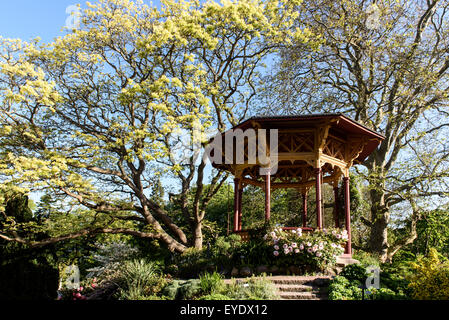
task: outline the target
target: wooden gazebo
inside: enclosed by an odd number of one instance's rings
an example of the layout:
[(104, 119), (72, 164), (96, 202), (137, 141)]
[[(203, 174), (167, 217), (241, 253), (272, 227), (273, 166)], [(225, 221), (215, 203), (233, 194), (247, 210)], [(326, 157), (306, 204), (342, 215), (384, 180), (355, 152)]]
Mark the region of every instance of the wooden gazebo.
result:
[[(349, 239), (345, 250), (346, 255), (352, 255), (351, 242), (349, 180), (349, 170), (353, 165), (363, 162), (378, 146), (385, 137), (341, 114), (316, 114), (299, 116), (275, 116), (253, 117), (243, 122), (221, 135), (212, 152), (212, 165), (216, 168), (229, 171), (234, 175), (235, 190), (234, 201), (234, 232), (242, 233), (242, 199), (243, 189), (247, 184), (261, 187), (265, 192), (265, 219), (270, 220), (270, 195), (272, 189), (283, 188), (295, 188), (301, 192), (303, 201), (302, 228), (312, 230), (307, 224), (307, 196), (310, 188), (316, 187), (316, 228), (323, 229), (323, 216), (322, 183), (332, 184), (337, 201), (339, 180), (343, 178), (345, 201), (345, 225)], [(340, 227), (337, 203), (334, 210), (335, 226)]]

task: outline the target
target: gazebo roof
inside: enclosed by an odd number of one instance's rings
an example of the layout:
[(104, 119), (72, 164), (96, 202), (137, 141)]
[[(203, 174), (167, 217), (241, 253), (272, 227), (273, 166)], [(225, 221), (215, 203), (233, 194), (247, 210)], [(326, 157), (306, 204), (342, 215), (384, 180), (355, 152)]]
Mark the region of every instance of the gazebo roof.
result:
[[(363, 162), (378, 146), (386, 137), (351, 119), (340, 113), (327, 113), (322, 114), (278, 116), (254, 116), (242, 122), (222, 134), (225, 138), (221, 143), (225, 146), (227, 136), (232, 137), (233, 158), (229, 158), (225, 153), (221, 154), (223, 161), (211, 164), (216, 168), (232, 172), (236, 177), (240, 177), (244, 183), (262, 185), (262, 178), (259, 170), (264, 167), (263, 162), (258, 160), (255, 164), (249, 161), (249, 142), (258, 144), (259, 139), (255, 139), (254, 132), (259, 136), (259, 129), (265, 129), (266, 139), (269, 146), (272, 132), (276, 132), (277, 146), (274, 152), (270, 149), (267, 155), (271, 153), (276, 156), (275, 164), (276, 170), (271, 174), (274, 179), (273, 187), (306, 187), (314, 184), (314, 169), (322, 168), (324, 182), (335, 183), (342, 175), (348, 176), (348, 170), (354, 164)], [(244, 162), (238, 162), (236, 156), (238, 139), (240, 148), (243, 143)], [(248, 129), (254, 129), (252, 139), (246, 134)], [(238, 131), (242, 135), (237, 139)], [(221, 152), (226, 149), (222, 147)]]
[(322, 114), (299, 115), (275, 115), (255, 116), (251, 117), (230, 129), (231, 130), (240, 129), (244, 130), (253, 127), (254, 122), (260, 123), (262, 128), (267, 129), (277, 129), (297, 127), (301, 127), (314, 126), (321, 121), (332, 120), (338, 120), (332, 127), (333, 130), (337, 131), (341, 134), (343, 133), (347, 135), (361, 135), (371, 138), (358, 157), (356, 162), (361, 163), (378, 147), (379, 143), (385, 139), (385, 136), (365, 126), (341, 113), (320, 113)]

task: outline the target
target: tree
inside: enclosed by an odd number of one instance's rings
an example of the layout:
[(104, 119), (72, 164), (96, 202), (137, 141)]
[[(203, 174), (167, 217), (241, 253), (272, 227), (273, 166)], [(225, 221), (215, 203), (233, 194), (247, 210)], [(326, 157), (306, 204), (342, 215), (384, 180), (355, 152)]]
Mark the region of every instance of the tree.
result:
[[(205, 139), (200, 135), (187, 141), (187, 147), (182, 145), (187, 132), (204, 132), (207, 128), (222, 132), (229, 126), (234, 125), (246, 116), (255, 95), (263, 60), (283, 43), (300, 42), (315, 43), (300, 30), (292, 27), (300, 1), (226, 1), (222, 3), (193, 1), (163, 1), (160, 9), (144, 5), (142, 1), (118, 0), (100, 0), (82, 13), (82, 29), (75, 30), (47, 45), (34, 41), (27, 43), (17, 40), (2, 39), (0, 61), (0, 141), (2, 157), (0, 162), (1, 188), (14, 188), (22, 192), (44, 190), (52, 195), (67, 212), (76, 212), (83, 223), (69, 232), (57, 232), (54, 237), (37, 242), (15, 236), (7, 229), (0, 233), (2, 239), (24, 243), (34, 247), (83, 236), (104, 233), (130, 235), (147, 239), (157, 239), (173, 251), (183, 252), (189, 246), (202, 247), (202, 224), (208, 204), (227, 178), (223, 172), (214, 172), (207, 182), (206, 162), (199, 158)], [(185, 229), (178, 226), (160, 204), (157, 190), (160, 179), (170, 177), (177, 187), (170, 195), (170, 199), (179, 204), (184, 222), (192, 236), (188, 239)], [(111, 227), (111, 223), (120, 221), (128, 225)], [(189, 201), (189, 193), (194, 188), (194, 198)]]
[(416, 254), (428, 255), (431, 248), (435, 249), (441, 254), (447, 257), (449, 250), (449, 215), (446, 207), (445, 209), (439, 209), (430, 211), (423, 214), (424, 217), (417, 224), (417, 237), (413, 243), (409, 246), (409, 250)]
[[(0, 264), (0, 298), (3, 300), (15, 300), (19, 299), (23, 300), (36, 299), (55, 299), (59, 282), (59, 273), (56, 264), (56, 251), (54, 247), (47, 247), (36, 250), (29, 249), (26, 245), (20, 243), (10, 242), (0, 239), (0, 255), (2, 258)], [(0, 216), (0, 229), (13, 220), (17, 224), (12, 232), (15, 236), (20, 237), (29, 231), (25, 227), (32, 227), (36, 219), (33, 215), (29, 206), (29, 202), (28, 197), (20, 194), (9, 194), (2, 195), (5, 199), (5, 209)], [(37, 239), (47, 236), (41, 233), (37, 233), (33, 235)]]
[[(322, 47), (315, 52), (300, 44), (282, 51), (276, 71), (268, 81), (267, 96), (271, 110), (288, 113), (341, 112), (352, 117), (364, 125), (385, 135), (385, 140), (362, 165), (359, 173), (369, 184), (370, 206), (370, 217), (365, 222), (370, 229), (369, 250), (379, 254), (383, 261), (389, 260), (402, 247), (412, 242), (416, 237), (416, 222), (420, 219), (423, 207), (434, 206), (447, 200), (448, 157), (449, 153), (447, 141), (448, 117), (448, 73), (449, 69), (448, 16), (449, 2), (440, 0), (418, 1), (408, 1), (309, 0), (298, 9), (300, 13), (296, 25), (322, 36)], [(389, 243), (387, 231), (393, 214), (411, 222), (407, 234), (393, 243)]]

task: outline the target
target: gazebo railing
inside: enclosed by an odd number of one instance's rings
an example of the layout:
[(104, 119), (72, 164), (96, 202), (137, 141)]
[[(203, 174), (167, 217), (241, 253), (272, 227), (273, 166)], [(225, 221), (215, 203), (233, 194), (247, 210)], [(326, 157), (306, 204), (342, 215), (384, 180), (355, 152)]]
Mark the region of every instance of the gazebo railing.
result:
[[(250, 240), (251, 238), (251, 233), (255, 230), (240, 230), (238, 231), (234, 231), (231, 233), (239, 235), (241, 237), (241, 241), (243, 241), (245, 242)], [(280, 227), (285, 231), (296, 230), (299, 228), (301, 228), (303, 232), (312, 232), (316, 229), (315, 228), (307, 227)]]

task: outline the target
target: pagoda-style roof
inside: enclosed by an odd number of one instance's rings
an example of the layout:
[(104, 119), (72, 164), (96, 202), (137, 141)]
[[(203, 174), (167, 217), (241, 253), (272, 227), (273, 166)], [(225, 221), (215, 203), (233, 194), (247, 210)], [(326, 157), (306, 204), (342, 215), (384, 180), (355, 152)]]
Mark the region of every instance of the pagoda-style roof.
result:
[[(348, 171), (351, 166), (362, 162), (375, 150), (385, 137), (340, 113), (327, 114), (298, 115), (286, 116), (260, 116), (252, 117), (242, 122), (223, 134), (223, 148), (221, 152), (225, 151), (225, 144), (226, 136), (230, 136), (233, 142), (232, 151), (233, 149), (232, 159), (223, 153), (221, 163), (212, 161), (212, 165), (216, 168), (232, 172), (237, 177), (241, 178), (243, 183), (263, 186), (263, 178), (260, 173), (260, 169), (267, 166), (266, 163), (258, 161), (252, 163), (252, 158), (248, 156), (248, 142), (255, 143), (260, 134), (266, 134), (267, 146), (267, 158), (270, 154), (270, 141), (273, 130), (277, 130), (277, 153), (270, 155), (276, 158), (276, 163), (271, 163), (272, 167), (277, 164), (276, 169), (271, 175), (273, 180), (272, 188), (286, 187), (301, 188), (307, 188), (315, 183), (313, 171), (317, 168), (322, 168), (324, 182), (332, 183), (338, 181), (341, 175), (348, 176)], [(244, 142), (244, 161), (236, 161), (238, 133), (242, 135), (240, 143)], [(247, 132), (255, 133), (257, 138), (249, 134)]]

